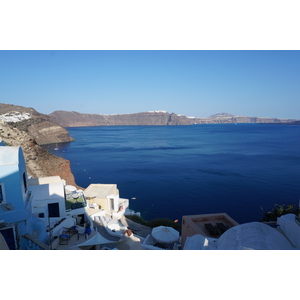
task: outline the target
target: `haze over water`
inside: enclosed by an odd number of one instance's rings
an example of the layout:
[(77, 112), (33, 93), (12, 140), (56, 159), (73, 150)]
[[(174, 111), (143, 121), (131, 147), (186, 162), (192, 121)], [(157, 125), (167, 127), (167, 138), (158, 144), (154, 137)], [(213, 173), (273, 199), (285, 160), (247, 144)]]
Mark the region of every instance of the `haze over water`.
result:
[(68, 128), (69, 133), (77, 141), (63, 144), (44, 146), (50, 151), (71, 161), (71, 168), (78, 185), (86, 188), (90, 183), (116, 183), (120, 192), (120, 197), (130, 199), (130, 208), (141, 212), (143, 218), (148, 219), (165, 217), (181, 221), (181, 216), (186, 215), (225, 212), (239, 223), (258, 221), (263, 217), (262, 208), (266, 212), (272, 209), (275, 204), (299, 204), (300, 192), (299, 176), (300, 170), (300, 126), (265, 124), (204, 124), (191, 126), (125, 126)]

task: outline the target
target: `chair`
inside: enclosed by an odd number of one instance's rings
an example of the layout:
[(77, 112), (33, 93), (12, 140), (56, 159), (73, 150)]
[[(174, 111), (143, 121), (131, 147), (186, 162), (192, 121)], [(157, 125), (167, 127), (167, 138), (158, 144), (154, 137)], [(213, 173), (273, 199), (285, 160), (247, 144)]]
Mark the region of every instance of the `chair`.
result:
[(91, 234), (91, 230), (92, 231), (90, 227), (85, 227), (85, 232), (86, 236)]
[(208, 230), (211, 235), (219, 235), (219, 234), (215, 227), (210, 223), (206, 223), (204, 224), (206, 229)]
[(85, 238), (86, 239), (87, 239), (86, 226), (86, 224), (84, 224), (84, 226), (79, 228), (77, 232), (77, 240), (79, 240), (80, 236), (83, 236), (84, 234)]
[(84, 234), (86, 240), (87, 238), (87, 236), (85, 230), (78, 230), (77, 235), (77, 240), (79, 240), (80, 236), (83, 236)]
[(222, 223), (216, 223), (217, 228), (221, 231), (222, 234), (226, 231), (228, 230), (228, 226), (226, 226)]
[(62, 234), (59, 236), (60, 242), (59, 240), (59, 245), (67, 245), (69, 240), (70, 240), (70, 234)]
[(62, 234), (69, 234), (70, 236), (70, 237), (77, 233), (77, 226), (72, 226), (68, 228), (64, 227), (63, 226), (63, 230), (64, 230)]
[(78, 241), (80, 236), (84, 235), (85, 239), (87, 239), (87, 236), (91, 234), (92, 230), (90, 227), (86, 227), (86, 225), (85, 223), (83, 228), (82, 226), (77, 232), (77, 239)]

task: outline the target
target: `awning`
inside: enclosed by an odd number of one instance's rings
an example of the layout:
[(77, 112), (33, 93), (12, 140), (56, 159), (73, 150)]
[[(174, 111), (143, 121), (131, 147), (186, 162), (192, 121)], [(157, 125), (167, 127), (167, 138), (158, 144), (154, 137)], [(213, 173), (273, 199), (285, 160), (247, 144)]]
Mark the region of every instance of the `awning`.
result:
[(104, 244), (114, 244), (119, 242), (117, 241), (115, 241), (109, 240), (104, 237), (99, 233), (97, 232), (95, 236), (80, 244), (75, 245), (78, 247), (85, 246), (95, 245)]

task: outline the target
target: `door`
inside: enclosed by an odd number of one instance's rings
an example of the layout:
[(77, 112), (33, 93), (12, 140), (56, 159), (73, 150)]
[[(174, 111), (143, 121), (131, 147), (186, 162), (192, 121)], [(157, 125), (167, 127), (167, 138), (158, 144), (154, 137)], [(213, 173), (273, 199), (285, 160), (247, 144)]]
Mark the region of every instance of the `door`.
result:
[(1, 230), (1, 232), (10, 250), (15, 250), (16, 248), (15, 237), (13, 228), (9, 228)]

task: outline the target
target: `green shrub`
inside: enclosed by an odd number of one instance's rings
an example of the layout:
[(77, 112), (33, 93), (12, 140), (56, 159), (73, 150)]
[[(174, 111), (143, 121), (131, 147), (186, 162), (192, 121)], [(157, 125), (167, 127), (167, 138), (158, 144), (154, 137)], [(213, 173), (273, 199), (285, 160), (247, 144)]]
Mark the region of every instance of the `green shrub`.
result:
[(291, 213), (297, 215), (299, 214), (299, 207), (292, 203), (288, 204), (290, 205), (284, 205), (286, 204), (281, 205), (275, 204), (275, 206), (270, 212), (264, 213), (264, 215), (261, 221), (264, 222), (273, 221), (277, 221), (277, 218), (283, 215)]
[(147, 221), (140, 217), (135, 215), (131, 215), (133, 216), (127, 216), (125, 217), (135, 222), (148, 227), (152, 228), (160, 226), (165, 226), (172, 227), (177, 230), (180, 230), (181, 228), (181, 224), (178, 223), (173, 221), (173, 220), (166, 218), (159, 218), (148, 221)]
[(143, 218), (136, 215), (127, 215), (126, 218), (133, 221), (134, 222), (138, 223), (142, 225), (148, 226), (147, 221), (146, 222)]
[(177, 223), (176, 224), (173, 220), (166, 218), (158, 218), (150, 221), (148, 221), (148, 226), (152, 228), (159, 226), (163, 226), (172, 227), (175, 229), (179, 230), (181, 229), (181, 225)]

